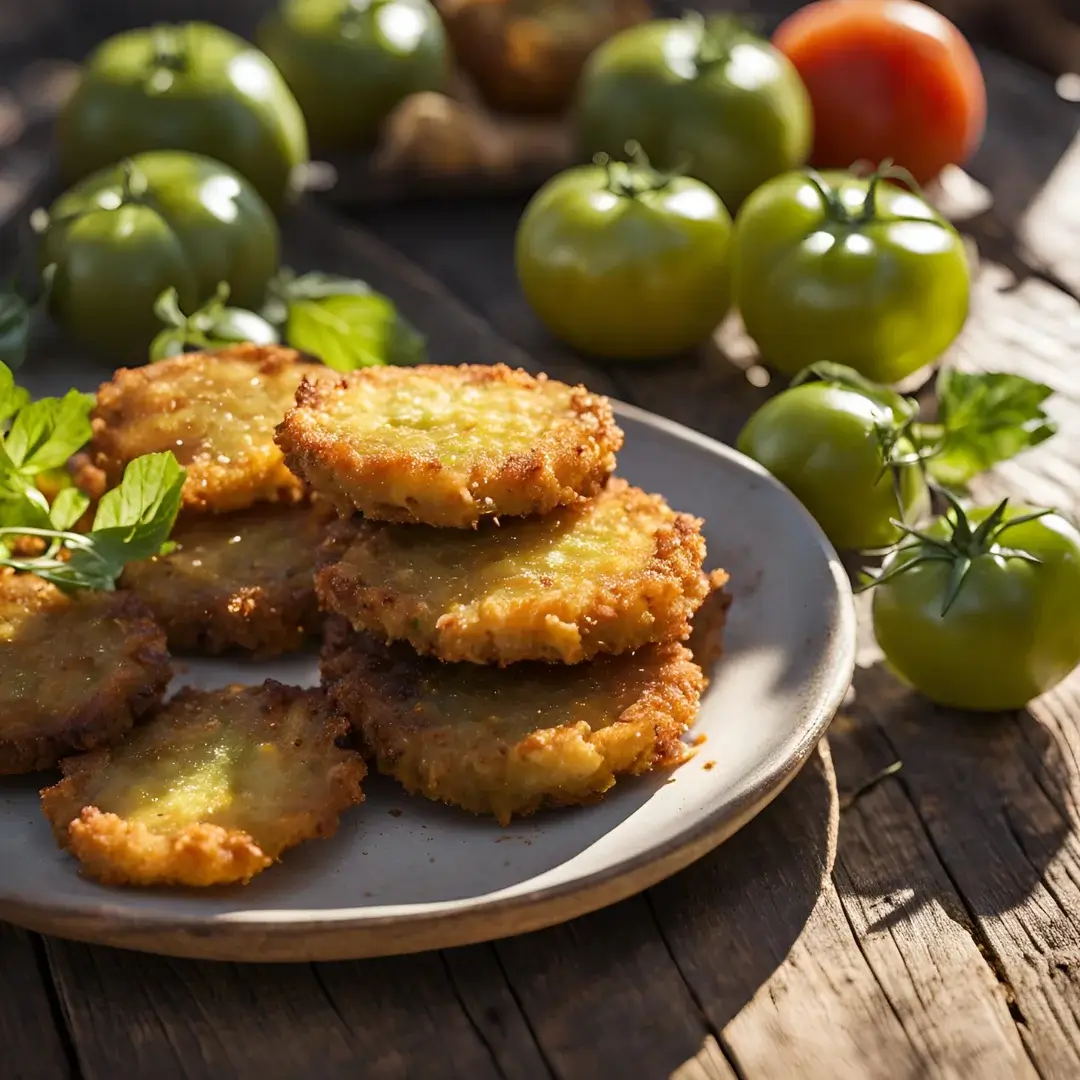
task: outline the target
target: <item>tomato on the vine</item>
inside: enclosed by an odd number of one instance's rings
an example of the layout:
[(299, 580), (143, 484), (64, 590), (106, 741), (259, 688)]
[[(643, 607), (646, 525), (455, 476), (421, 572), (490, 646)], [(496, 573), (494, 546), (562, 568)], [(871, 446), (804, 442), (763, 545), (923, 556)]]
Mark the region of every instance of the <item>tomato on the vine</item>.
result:
[(963, 163), (979, 144), (986, 121), (986, 91), (978, 61), (963, 35), (941, 14), (916, 0), (819, 0), (792, 14), (775, 32), (772, 43), (790, 58), (810, 93), (814, 111), (814, 143), (810, 162), (820, 168), (847, 168), (859, 160), (879, 161), (888, 158), (909, 170), (920, 184), (928, 182), (950, 163)]
[(681, 351), (705, 341), (726, 315), (730, 300), (729, 268), (730, 218), (718, 196), (701, 182), (687, 177), (660, 174), (643, 163), (605, 162), (564, 171), (544, 185), (525, 208), (516, 237), (516, 271), (531, 308), (554, 334), (585, 353), (616, 359), (660, 357)]
[(738, 436), (737, 449), (762, 464), (807, 507), (834, 546), (840, 549), (880, 549), (890, 545), (901, 535), (893, 519), (914, 522), (930, 510), (929, 492), (917, 459), (916, 448), (904, 432), (914, 413), (914, 405), (891, 391), (858, 378), (854, 372), (823, 366), (815, 381), (805, 381), (778, 394), (753, 414)]
[(1059, 514), (1003, 504), (964, 511), (954, 502), (948, 513), (907, 538), (885, 562), (873, 588), (873, 628), (887, 663), (901, 679), (937, 703), (967, 710), (989, 711), (1017, 709), (1059, 683), (1080, 663), (1080, 532)]
[(897, 383), (939, 357), (960, 332), (969, 308), (970, 274), (965, 250), (958, 232), (921, 197), (888, 181), (880, 171), (867, 178), (847, 172), (818, 173), (799, 169), (765, 183), (744, 204), (735, 221), (733, 248), (734, 302), (766, 362), (789, 376), (816, 362), (829, 361), (849, 366), (879, 383)]

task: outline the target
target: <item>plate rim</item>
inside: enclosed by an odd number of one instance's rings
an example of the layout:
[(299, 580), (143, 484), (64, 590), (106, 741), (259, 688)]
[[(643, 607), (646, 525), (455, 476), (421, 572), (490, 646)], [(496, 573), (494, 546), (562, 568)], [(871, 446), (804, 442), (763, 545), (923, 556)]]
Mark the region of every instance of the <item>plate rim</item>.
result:
[(742, 798), (714, 809), (665, 848), (655, 844), (592, 873), (508, 897), (475, 900), (458, 910), (370, 915), (365, 907), (274, 912), (272, 919), (257, 911), (231, 912), (228, 917), (171, 914), (128, 908), (109, 900), (94, 906), (49, 908), (24, 900), (0, 897), (0, 918), (33, 931), (79, 941), (192, 959), (271, 962), (358, 959), (461, 946), (545, 928), (603, 908), (645, 890), (696, 861), (738, 831), (778, 796), (803, 767), (841, 705), (855, 671), (858, 620), (851, 586), (837, 553), (811, 515), (789, 490), (757, 463), (734, 448), (689, 427), (612, 398), (614, 413), (693, 444), (733, 463), (786, 494), (805, 519), (832, 574), (839, 602), (829, 641), (837, 659), (824, 679), (813, 713), (789, 735)]

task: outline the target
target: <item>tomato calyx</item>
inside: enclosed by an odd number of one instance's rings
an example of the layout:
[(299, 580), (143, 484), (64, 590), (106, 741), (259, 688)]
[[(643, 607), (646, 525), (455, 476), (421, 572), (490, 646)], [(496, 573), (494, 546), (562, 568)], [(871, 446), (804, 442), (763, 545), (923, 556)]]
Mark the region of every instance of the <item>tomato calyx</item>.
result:
[(949, 492), (941, 491), (950, 506), (942, 519), (950, 531), (945, 537), (938, 537), (894, 519), (891, 523), (903, 533), (903, 539), (890, 550), (894, 557), (913, 551), (912, 558), (898, 558), (893, 566), (876, 574), (869, 574), (858, 590), (863, 591), (892, 580), (920, 565), (935, 562), (950, 564), (950, 575), (940, 613), (943, 619), (959, 595), (976, 559), (987, 555), (1003, 561), (1014, 559), (1037, 565), (1042, 561), (1031, 553), (1001, 543), (1002, 536), (1008, 530), (1054, 513), (1053, 509), (1042, 509), (1006, 520), (1005, 516), (1009, 498), (1004, 498), (978, 526), (973, 527), (963, 507)]
[(147, 84), (150, 89), (159, 92), (165, 91), (171, 87), (175, 75), (182, 74), (188, 70), (190, 59), (190, 52), (186, 30), (183, 25), (171, 24), (157, 24), (152, 29), (152, 42), (153, 52), (150, 60)]
[(654, 168), (638, 142), (631, 140), (624, 145), (630, 161), (620, 161), (603, 152), (595, 154), (592, 162), (606, 170), (606, 190), (618, 197), (636, 199), (645, 194), (664, 190), (676, 179), (684, 174), (685, 168), (679, 168), (668, 171), (661, 171)]
[[(817, 191), (822, 200), (830, 220), (838, 226), (857, 227), (868, 225), (878, 219), (876, 200), (877, 189), (882, 180), (901, 180), (914, 192), (921, 197), (921, 189), (908, 169), (895, 165), (891, 159), (884, 159), (864, 178), (867, 182), (867, 191), (860, 207), (853, 211), (842, 199), (838, 189), (829, 184), (817, 170), (809, 168), (803, 170), (803, 174), (807, 180)], [(859, 175), (856, 171), (862, 163), (857, 162), (851, 168), (852, 174)]]
[(339, 25), (344, 33), (356, 33), (362, 28), (364, 19), (374, 10), (383, 5), (388, 0), (348, 0), (339, 13)]
[(697, 40), (694, 54), (691, 58), (696, 78), (703, 77), (718, 67), (728, 65), (735, 47), (753, 37), (752, 31), (745, 21), (731, 14), (718, 15), (707, 18), (699, 12), (690, 10), (685, 13), (680, 21), (693, 30)]

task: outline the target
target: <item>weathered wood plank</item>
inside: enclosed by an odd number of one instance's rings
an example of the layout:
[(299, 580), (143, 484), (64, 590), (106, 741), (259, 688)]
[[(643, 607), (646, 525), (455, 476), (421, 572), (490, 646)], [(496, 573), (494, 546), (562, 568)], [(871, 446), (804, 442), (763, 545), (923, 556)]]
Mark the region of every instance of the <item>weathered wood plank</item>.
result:
[(410, 1076), (497, 1080), (503, 1075), (461, 1005), (438, 954), (359, 963), (307, 965), (236, 965), (179, 961), (52, 940), (47, 946), (86, 1080), (110, 1080), (121, 1075), (226, 1080), (230, 1077), (305, 1080), (309, 1077), (388, 1080)]
[(43, 973), (36, 958), (30, 934), (0, 921), (0, 1053), (0, 1074), (15, 1080), (61, 1080), (77, 1075), (65, 1049), (66, 1033), (62, 1034), (58, 1026), (59, 1018), (54, 1016), (46, 983), (47, 973)]
[(549, 1080), (553, 1075), (529, 1027), (526, 1019), (505, 977), (492, 944), (446, 950), (443, 957), (456, 991), (474, 1026), (484, 1040), (506, 1080)]
[[(1010, 1013), (1007, 995), (973, 939), (971, 921), (935, 851), (904, 788), (902, 775), (867, 792), (843, 813), (833, 880), (860, 946), (908, 1036), (935, 1076), (1004, 1076), (1033, 1080), (1036, 1075)], [(829, 736), (839, 778), (850, 778), (853, 787), (893, 763), (892, 749), (880, 733), (852, 718), (860, 713), (858, 695), (852, 710), (839, 715)]]
[(590, 1080), (600, 1075), (659, 1078), (668, 1076), (693, 1059), (711, 1080), (735, 1080), (735, 1074), (725, 1060), (700, 1056), (711, 1031), (661, 939), (645, 898), (638, 896), (606, 910), (551, 929), (498, 942), (495, 947), (504, 970), (549, 1065), (559, 1080)]
[(722, 1030), (721, 1044), (744, 1078), (794, 1076), (835, 1080), (873, 1076), (908, 1077), (923, 1075), (924, 1057), (909, 1038), (857, 944), (830, 879), (836, 847), (837, 797), (830, 759), (824, 743), (797, 779), (778, 799), (777, 803), (711, 856), (649, 891), (650, 899), (678, 967), (713, 1027)]
[[(1080, 932), (1075, 915), (1080, 908), (1080, 851), (1069, 801), (1075, 797), (1077, 775), (1060, 751), (1064, 728), (1076, 740), (1077, 681), (1016, 716), (972, 717), (932, 707), (897, 685), (879, 666), (860, 670), (856, 680), (857, 700), (903, 764), (901, 778), (944, 868), (965, 902), (1005, 986), (1014, 1021), (1041, 1076), (1070, 1077), (1080, 1072)], [(1057, 715), (1065, 719), (1057, 731), (1040, 719)], [(910, 903), (919, 906), (942, 898), (916, 894)], [(904, 925), (914, 926), (913, 911)]]
[(419, 1076), (450, 1080), (457, 1077), (496, 1080), (502, 1075), (478, 1029), (474, 1026), (456, 994), (446, 968), (438, 952), (413, 956), (353, 963), (322, 963), (315, 965), (316, 976), (341, 1020), (347, 1025), (353, 1049), (353, 1073), (379, 1080)]

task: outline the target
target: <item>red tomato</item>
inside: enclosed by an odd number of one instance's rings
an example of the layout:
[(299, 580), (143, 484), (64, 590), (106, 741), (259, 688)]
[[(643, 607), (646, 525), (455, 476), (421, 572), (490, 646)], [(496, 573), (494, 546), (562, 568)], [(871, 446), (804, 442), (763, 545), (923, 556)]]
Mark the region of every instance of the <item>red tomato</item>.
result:
[(941, 14), (914, 0), (820, 0), (794, 13), (778, 27), (772, 43), (792, 60), (810, 93), (814, 115), (814, 145), (811, 163), (820, 168), (847, 168), (860, 159), (876, 163), (888, 158), (909, 170), (921, 184), (933, 179), (948, 163), (961, 163), (976, 149), (984, 131), (986, 112), (985, 85), (977, 59), (962, 34)]

